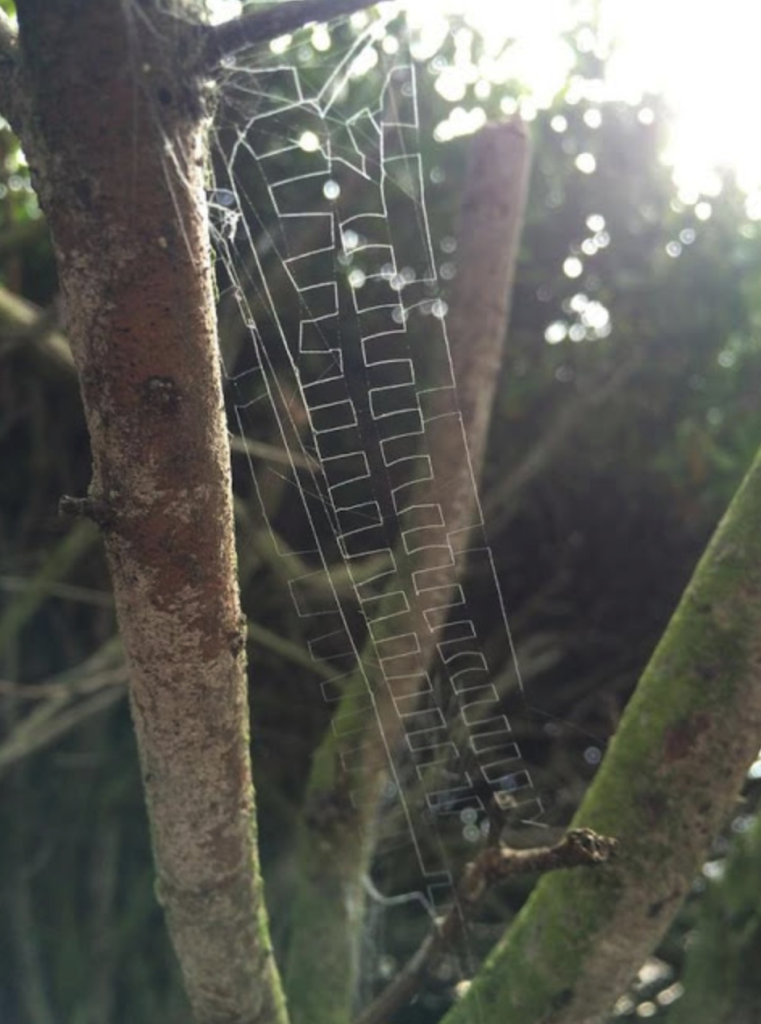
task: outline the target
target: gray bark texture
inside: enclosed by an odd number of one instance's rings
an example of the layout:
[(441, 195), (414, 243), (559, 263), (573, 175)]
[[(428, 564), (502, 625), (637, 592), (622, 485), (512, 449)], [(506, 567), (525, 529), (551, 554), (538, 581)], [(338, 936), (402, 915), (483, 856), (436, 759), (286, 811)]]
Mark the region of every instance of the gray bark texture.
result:
[(132, 4), (109, 0), (20, 0), (15, 120), (52, 233), (71, 343), (91, 438), (93, 473), (89, 496), (79, 504), (102, 528), (130, 675), (130, 697), (150, 818), (158, 889), (196, 1020), (205, 1024), (267, 1024), (285, 1019), (268, 934), (257, 863), (254, 794), (250, 770), (245, 638), (237, 589), (228, 445), (222, 398), (204, 188), (206, 168), (206, 112), (203, 85), (187, 73), (201, 39), (184, 9), (148, 0)]

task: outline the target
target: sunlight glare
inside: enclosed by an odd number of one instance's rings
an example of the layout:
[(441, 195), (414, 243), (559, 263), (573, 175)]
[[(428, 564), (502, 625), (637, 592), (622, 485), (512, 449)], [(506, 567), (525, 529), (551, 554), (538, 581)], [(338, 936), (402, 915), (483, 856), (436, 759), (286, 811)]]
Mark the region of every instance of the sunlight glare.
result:
[[(573, 56), (562, 35), (574, 32), (577, 48), (607, 60), (605, 82), (571, 78), (566, 94), (568, 102), (619, 100), (640, 107), (639, 120), (652, 125), (655, 113), (642, 100), (648, 94), (662, 94), (670, 113), (668, 143), (662, 159), (672, 167), (680, 195), (691, 196), (693, 205), (701, 195), (717, 196), (720, 185), (717, 168), (734, 170), (739, 186), (751, 195), (761, 194), (761, 149), (755, 135), (755, 97), (761, 94), (761, 63), (757, 56), (757, 41), (761, 34), (761, 6), (742, 0), (727, 0), (719, 11), (684, 0), (598, 0), (536, 0), (532, 3), (497, 5), (491, 0), (407, 0), (408, 19), (415, 42), (413, 53), (420, 61), (435, 58), (449, 30), (449, 18), (453, 16), (483, 37), (483, 53), (477, 64), (469, 63), (461, 46), (460, 59), (440, 69), (437, 88), (454, 103), (466, 102), (468, 87), (481, 81), (496, 85), (518, 80), (526, 93), (515, 107), (522, 112), (548, 108), (569, 79)], [(459, 126), (450, 125), (438, 137), (453, 137), (467, 127), (461, 116)], [(594, 110), (586, 122), (591, 128), (600, 125), (603, 112)], [(562, 116), (555, 117), (552, 127), (562, 132)], [(760, 198), (749, 204), (758, 217)], [(596, 35), (588, 26), (596, 20), (598, 27)]]
[(757, 97), (761, 89), (761, 63), (758, 59), (758, 40), (761, 29), (761, 7), (743, 0), (725, 0), (720, 9), (698, 6), (685, 0), (673, 0), (668, 5), (652, 0), (622, 3), (603, 3), (606, 32), (617, 39), (608, 69), (608, 82), (612, 95), (636, 81), (642, 90), (662, 93), (673, 113), (669, 145), (664, 158), (673, 166), (678, 186), (708, 195), (717, 195), (716, 167), (733, 169), (742, 188), (748, 191), (761, 186), (761, 151), (756, 137)]
[[(761, 5), (742, 0), (725, 0), (721, 8), (695, 5), (693, 0), (542, 0), (513, 4), (483, 0), (399, 0), (382, 5), (386, 18), (404, 9), (410, 29), (412, 57), (431, 64), (439, 93), (455, 106), (450, 116), (436, 131), (440, 142), (477, 129), (484, 116), (476, 102), (506, 83), (520, 83), (521, 93), (516, 99), (506, 95), (500, 106), (507, 113), (515, 109), (527, 119), (550, 107), (564, 88), (567, 103), (587, 102), (591, 108), (610, 100), (624, 101), (639, 108), (638, 119), (646, 125), (654, 122), (654, 112), (643, 100), (649, 93), (662, 95), (671, 113), (664, 162), (671, 166), (681, 200), (693, 206), (702, 196), (716, 196), (721, 186), (717, 168), (731, 169), (749, 196), (749, 215), (759, 216), (761, 205), (761, 146), (757, 143), (755, 97), (761, 94), (761, 63), (757, 55), (757, 41), (761, 34)], [(606, 81), (584, 79), (573, 73), (574, 53), (567, 40), (572, 37), (578, 50), (606, 60)], [(216, 22), (231, 16), (240, 9), (239, 0), (207, 0)], [(590, 129), (601, 125), (605, 110), (590, 109), (584, 117)], [(322, 27), (313, 29), (317, 49), (324, 49), (328, 32)], [(441, 52), (449, 36), (454, 42), (453, 60), (447, 60)], [(553, 129), (563, 132), (565, 119), (559, 114), (552, 120)], [(594, 171), (588, 159), (578, 166), (583, 173)], [(362, 12), (351, 17), (353, 23), (368, 18)]]
[(208, 5), (209, 11), (209, 19), (212, 24), (217, 24), (237, 16), (241, 13), (241, 4), (240, 0), (210, 0)]

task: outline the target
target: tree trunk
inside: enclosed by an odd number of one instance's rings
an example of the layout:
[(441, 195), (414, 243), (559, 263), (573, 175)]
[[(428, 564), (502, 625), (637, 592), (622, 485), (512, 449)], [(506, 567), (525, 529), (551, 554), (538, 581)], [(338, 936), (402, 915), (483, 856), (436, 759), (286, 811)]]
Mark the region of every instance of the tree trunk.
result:
[(89, 496), (68, 506), (95, 519), (102, 528), (114, 588), (119, 624), (131, 671), (130, 694), (151, 824), (159, 900), (163, 904), (196, 1019), (205, 1023), (283, 1021), (284, 1012), (271, 953), (257, 864), (255, 812), (249, 755), (245, 636), (237, 589), (228, 447), (215, 328), (212, 275), (204, 197), (206, 118), (202, 85), (185, 71), (196, 55), (189, 9), (149, 0), (127, 4), (114, 0), (19, 0), (20, 64), (17, 126), (53, 236), (68, 326), (92, 443), (93, 475)]

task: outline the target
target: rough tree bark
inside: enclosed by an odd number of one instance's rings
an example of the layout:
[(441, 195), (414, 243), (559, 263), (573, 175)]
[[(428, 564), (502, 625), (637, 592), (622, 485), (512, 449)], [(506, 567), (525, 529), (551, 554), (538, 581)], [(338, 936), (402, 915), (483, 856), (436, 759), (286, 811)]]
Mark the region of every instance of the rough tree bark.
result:
[(274, 1022), (286, 1019), (269, 941), (257, 864), (254, 795), (250, 773), (245, 638), (237, 590), (227, 433), (223, 410), (204, 191), (207, 116), (202, 82), (186, 72), (203, 40), (184, 17), (173, 20), (166, 4), (149, 0), (133, 6), (112, 0), (18, 0), (20, 35), (12, 114), (53, 236), (68, 327), (92, 443), (93, 473), (89, 496), (68, 506), (92, 517), (102, 526), (121, 632), (130, 668), (130, 694), (151, 825), (158, 889), (196, 1019), (203, 1022)]

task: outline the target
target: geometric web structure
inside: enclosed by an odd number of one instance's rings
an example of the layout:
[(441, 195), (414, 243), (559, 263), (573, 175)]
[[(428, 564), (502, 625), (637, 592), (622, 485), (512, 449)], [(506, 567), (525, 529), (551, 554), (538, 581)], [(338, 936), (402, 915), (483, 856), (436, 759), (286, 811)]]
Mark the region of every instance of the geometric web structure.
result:
[[(348, 789), (369, 754), (380, 759), (389, 781), (383, 812), (400, 827), (384, 844), (412, 844), (429, 897), (449, 880), (444, 861), (432, 837), (431, 821), (450, 822), (470, 840), (482, 839), (485, 805), (492, 794), (526, 820), (536, 820), (542, 810), (494, 683), (495, 673), (485, 654), (484, 579), (488, 580), (489, 628), (502, 601), (471, 475), (475, 523), (469, 532), (451, 528), (446, 483), (452, 465), (469, 465), (426, 211), (414, 64), (398, 62), (387, 68), (379, 91), (370, 96), (368, 80), (352, 81), (352, 69), (369, 40), (365, 36), (320, 84), (294, 64), (231, 67), (226, 92), (242, 117), (211, 200), (216, 248), (231, 280), (250, 347), (244, 371), (230, 376), (235, 415), (241, 424), (251, 406), (267, 405), (296, 483), (292, 498), (302, 503), (310, 534), (298, 555), (282, 552), (302, 567), (288, 580), (293, 604), (304, 625), (312, 658), (323, 663), (322, 696), (337, 707), (332, 726)], [(464, 563), (479, 576), (479, 602), (469, 595)], [(350, 595), (333, 585), (332, 575), (339, 564), (350, 582)], [(341, 696), (350, 682), (358, 691), (349, 711), (342, 711)], [(277, 296), (272, 293), (266, 269), (275, 259), (279, 269)], [(446, 426), (446, 450), (430, 443), (433, 432)]]

